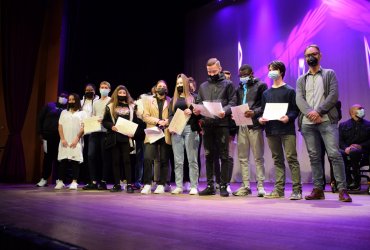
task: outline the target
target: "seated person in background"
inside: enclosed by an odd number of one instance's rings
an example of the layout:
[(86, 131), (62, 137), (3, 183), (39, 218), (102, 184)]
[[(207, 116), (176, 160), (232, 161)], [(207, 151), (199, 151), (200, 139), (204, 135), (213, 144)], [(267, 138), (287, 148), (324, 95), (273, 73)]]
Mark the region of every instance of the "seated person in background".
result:
[(370, 146), (370, 122), (364, 119), (365, 111), (363, 107), (359, 104), (355, 104), (350, 108), (349, 113), (352, 118), (344, 122), (340, 123), (339, 128), (339, 142), (340, 150), (342, 154), (345, 165), (346, 177), (348, 185), (348, 189), (357, 191), (361, 189), (361, 183), (360, 170), (361, 164), (366, 158), (367, 162), (369, 158)]

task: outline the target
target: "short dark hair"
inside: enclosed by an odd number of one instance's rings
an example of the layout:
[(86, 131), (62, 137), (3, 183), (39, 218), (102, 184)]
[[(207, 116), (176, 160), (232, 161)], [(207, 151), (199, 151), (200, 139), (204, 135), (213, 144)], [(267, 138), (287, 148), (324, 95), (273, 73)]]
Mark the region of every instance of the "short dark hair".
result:
[(268, 65), (268, 68), (269, 70), (271, 66), (273, 70), (279, 70), (282, 77), (283, 78), (284, 78), (286, 70), (285, 64), (283, 62), (277, 60), (273, 61)]
[(305, 48), (304, 53), (305, 55), (306, 50), (312, 47), (317, 49), (320, 54), (321, 52), (319, 46), (315, 44), (310, 44), (312, 45), (309, 45)]
[(245, 73), (250, 74), (254, 71), (253, 70), (251, 66), (247, 64), (243, 64), (239, 69), (239, 76), (243, 75), (245, 75), (240, 73)]

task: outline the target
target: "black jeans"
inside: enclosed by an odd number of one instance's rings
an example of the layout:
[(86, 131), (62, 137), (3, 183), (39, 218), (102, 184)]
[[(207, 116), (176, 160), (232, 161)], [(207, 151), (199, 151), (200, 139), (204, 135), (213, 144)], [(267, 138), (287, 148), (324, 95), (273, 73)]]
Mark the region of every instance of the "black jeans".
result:
[[(53, 166), (56, 171), (58, 171), (59, 162), (57, 160), (58, 154), (58, 150), (60, 139), (59, 135), (57, 132), (56, 134), (44, 135), (44, 140), (46, 140), (47, 144), (47, 153), (44, 153), (43, 165), (42, 174), (42, 178), (46, 180), (49, 178), (52, 172)], [(56, 175), (57, 179), (59, 178)]]
[(121, 172), (122, 165), (121, 162), (121, 158), (122, 160), (123, 166), (126, 178), (127, 184), (131, 184), (132, 182), (130, 154), (130, 145), (128, 141), (126, 142), (121, 142), (117, 141), (115, 146), (112, 147), (112, 162), (113, 168), (114, 184), (120, 184), (120, 180), (122, 179)]
[(111, 164), (110, 149), (105, 149), (104, 143), (105, 137), (105, 132), (96, 132), (91, 134), (89, 139), (88, 154), (88, 164), (90, 177), (90, 181), (107, 181), (109, 177), (110, 169), (112, 168)]
[(165, 185), (167, 181), (168, 177), (169, 161), (169, 155), (170, 145), (166, 144), (165, 139), (163, 138), (158, 141), (152, 144), (148, 143), (145, 144), (144, 157), (144, 184), (149, 185), (151, 184), (153, 176), (153, 159), (154, 159), (157, 152), (157, 147), (159, 147), (160, 153), (160, 179), (158, 183), (160, 185)]
[(227, 185), (230, 181), (231, 177), (229, 173), (230, 164), (229, 163), (229, 127), (224, 127), (213, 126), (209, 127), (204, 127), (203, 130), (204, 131), (203, 138), (204, 148), (206, 160), (206, 165), (207, 185), (214, 185), (214, 159), (221, 159), (220, 185), (223, 186)]

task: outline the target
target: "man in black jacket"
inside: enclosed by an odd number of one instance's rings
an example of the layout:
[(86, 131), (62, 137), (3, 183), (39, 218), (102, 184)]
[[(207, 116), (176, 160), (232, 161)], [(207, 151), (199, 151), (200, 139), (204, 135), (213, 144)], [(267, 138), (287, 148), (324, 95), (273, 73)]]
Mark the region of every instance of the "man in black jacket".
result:
[(53, 165), (55, 164), (56, 170), (58, 162), (57, 160), (58, 152), (58, 148), (60, 140), (58, 129), (58, 124), (60, 115), (63, 110), (66, 109), (68, 98), (68, 94), (65, 92), (61, 92), (58, 96), (57, 102), (51, 102), (46, 104), (41, 110), (38, 116), (38, 120), (37, 127), (40, 138), (43, 143), (44, 147), (44, 155), (42, 171), (42, 177), (40, 181), (35, 185), (38, 187), (42, 187), (47, 186), (47, 181), (50, 176), (52, 172)]
[[(221, 178), (220, 195), (224, 197), (230, 196), (227, 190), (227, 186), (230, 181), (228, 157), (229, 153), (229, 127), (231, 112), (231, 107), (236, 105), (236, 101), (235, 88), (230, 80), (226, 80), (219, 60), (215, 58), (208, 59), (207, 66), (208, 80), (200, 85), (197, 98), (196, 103), (201, 104), (205, 101), (212, 102), (221, 102), (223, 110), (214, 118), (210, 118), (206, 117), (203, 119), (202, 126), (204, 133), (203, 138), (206, 161), (207, 183), (207, 188), (200, 192), (199, 195), (215, 195), (214, 176), (214, 162), (215, 146), (218, 148), (221, 161)], [(200, 115), (200, 110), (195, 108), (193, 111), (195, 115)]]
[(369, 164), (370, 140), (370, 122), (364, 119), (365, 111), (363, 107), (358, 104), (356, 104), (351, 107), (349, 111), (351, 118), (344, 122), (340, 123), (339, 128), (339, 143), (340, 151), (342, 154), (345, 165), (347, 184), (348, 182), (348, 189), (353, 190), (361, 190), (360, 180), (361, 182), (360, 172), (360, 168), (362, 163)]
[(240, 67), (239, 71), (240, 83), (236, 93), (237, 99), (237, 105), (248, 104), (249, 108), (245, 113), (245, 116), (252, 119), (254, 125), (243, 126), (239, 126), (238, 135), (238, 155), (242, 176), (242, 182), (241, 187), (232, 195), (239, 196), (244, 196), (252, 193), (250, 186), (250, 179), (249, 160), (250, 152), (252, 150), (256, 166), (256, 173), (258, 197), (263, 197), (266, 193), (264, 189), (265, 172), (264, 161), (264, 147), (263, 126), (259, 124), (258, 120), (255, 118), (262, 115), (261, 102), (262, 94), (267, 88), (267, 84), (261, 81), (253, 76), (253, 68), (246, 64)]

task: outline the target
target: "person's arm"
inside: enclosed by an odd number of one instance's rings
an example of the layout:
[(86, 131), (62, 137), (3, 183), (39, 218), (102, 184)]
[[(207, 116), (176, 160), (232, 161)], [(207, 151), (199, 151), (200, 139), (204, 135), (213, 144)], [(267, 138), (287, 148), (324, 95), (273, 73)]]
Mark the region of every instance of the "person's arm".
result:
[(155, 117), (152, 116), (151, 111), (151, 107), (150, 109), (151, 103), (152, 102), (148, 102), (148, 104), (144, 105), (143, 120), (146, 124), (153, 125), (157, 125), (160, 120), (159, 118)]
[[(317, 111), (320, 115), (327, 114), (331, 108), (332, 109), (337, 103), (338, 99), (338, 81), (335, 72), (332, 70), (327, 70), (327, 79), (329, 82), (329, 86), (330, 86), (328, 95), (325, 98), (325, 99), (317, 109)], [(323, 81), (327, 80), (323, 78)]]
[(344, 136), (345, 138), (344, 133), (344, 123), (340, 123), (338, 128), (339, 136), (339, 148), (343, 150), (345, 150), (348, 146), (345, 141)]
[(114, 125), (111, 115), (110, 108), (107, 106), (106, 105), (105, 111), (102, 122), (103, 127), (107, 129), (108, 130), (112, 130), (112, 128)]
[(236, 96), (236, 92), (234, 87), (232, 83), (231, 83), (226, 86), (227, 89), (226, 90), (227, 97), (226, 97), (228, 102), (227, 103), (223, 108), (224, 112), (225, 110), (225, 115), (231, 115), (231, 107), (237, 106), (236, 105), (237, 101)]
[(46, 104), (41, 110), (38, 116), (37, 125), (37, 131), (39, 135), (41, 140), (43, 139), (42, 133), (43, 125), (45, 118), (45, 117), (47, 113), (48, 107)]
[(290, 121), (294, 121), (298, 116), (299, 114), (299, 110), (296, 104), (296, 92), (292, 89), (289, 93), (289, 97), (288, 110), (286, 115), (287, 115)]
[(302, 114), (306, 116), (309, 113), (314, 110), (309, 106), (309, 105), (306, 100), (305, 93), (305, 86), (304, 88), (306, 76), (307, 75), (302, 76), (297, 80), (296, 87), (296, 104)]

